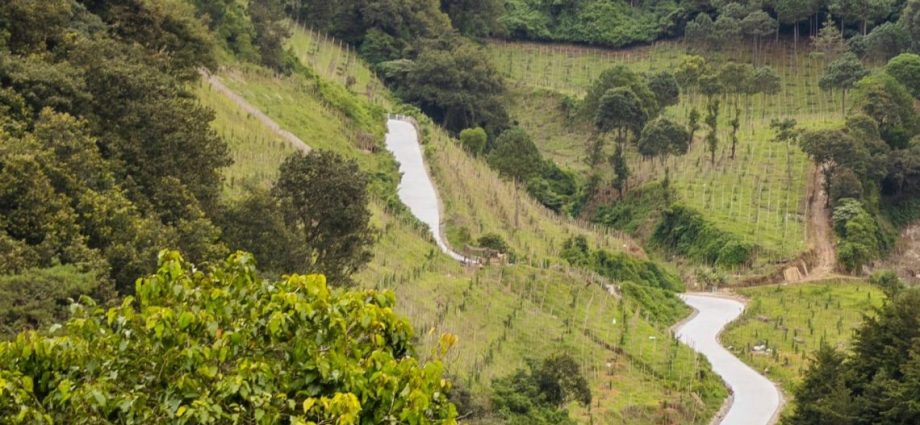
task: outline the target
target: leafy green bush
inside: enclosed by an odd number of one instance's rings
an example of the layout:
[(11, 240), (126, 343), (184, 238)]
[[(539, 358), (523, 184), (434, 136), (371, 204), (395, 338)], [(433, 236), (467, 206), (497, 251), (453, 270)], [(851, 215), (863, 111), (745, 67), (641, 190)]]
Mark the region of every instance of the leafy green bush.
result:
[[(438, 360), (421, 365), (412, 351), (413, 328), (394, 313), (395, 295), (391, 292), (330, 290), (323, 275), (292, 275), (274, 283), (258, 278), (251, 254), (235, 253), (223, 264), (207, 270), (187, 265), (176, 252), (162, 252), (157, 273), (137, 281), (136, 297), (127, 297), (119, 306), (107, 309), (87, 301), (62, 328), (50, 330), (48, 336), (33, 332), (22, 333), (12, 342), (0, 343), (0, 422), (14, 424), (85, 423), (248, 423), (252, 424), (381, 423), (396, 417), (407, 423), (452, 423), (456, 414), (446, 395), (451, 390)], [(441, 341), (438, 355), (442, 355), (456, 339), (448, 334)]]
[(652, 237), (653, 242), (662, 247), (701, 263), (731, 267), (750, 265), (754, 258), (755, 246), (742, 241), (732, 234), (716, 229), (697, 212), (684, 206), (676, 205), (665, 211)]
[(876, 220), (864, 207), (860, 201), (849, 198), (844, 198), (839, 201), (833, 212), (834, 230), (840, 240), (837, 247), (837, 259), (845, 269), (852, 272), (858, 271), (872, 260), (879, 258), (888, 245), (888, 239)]
[(486, 131), (480, 127), (472, 128), (465, 129), (460, 132), (460, 141), (462, 146), (469, 152), (475, 155), (478, 155), (484, 152), (488, 139)]

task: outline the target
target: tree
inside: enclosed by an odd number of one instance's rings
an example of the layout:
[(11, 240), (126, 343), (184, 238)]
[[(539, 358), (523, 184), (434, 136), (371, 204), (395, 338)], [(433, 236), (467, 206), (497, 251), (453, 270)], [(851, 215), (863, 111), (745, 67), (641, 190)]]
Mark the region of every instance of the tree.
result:
[(441, 9), (450, 16), (453, 26), (463, 34), (474, 37), (486, 37), (502, 30), (498, 20), (503, 14), (503, 4), (497, 0), (440, 0)]
[(716, 43), (716, 34), (714, 22), (710, 16), (706, 13), (698, 13), (694, 19), (686, 24), (685, 31), (686, 38), (694, 44), (698, 44), (710, 48)]
[(293, 68), (292, 62), (297, 59), (290, 59), (284, 49), (284, 41), (291, 35), (285, 24), (284, 5), (281, 0), (251, 0), (249, 4), (249, 14), (254, 30), (254, 42), (258, 49), (262, 64), (277, 71), (288, 74)]
[(842, 34), (835, 25), (830, 15), (828, 15), (817, 35), (813, 43), (813, 48), (822, 55), (825, 60), (834, 61), (842, 54), (847, 51), (847, 46)]
[(717, 73), (708, 73), (701, 76), (699, 80), (699, 84), (700, 92), (708, 98), (709, 102), (711, 102), (715, 96), (722, 94), (726, 88), (722, 85), (722, 81)]
[(758, 53), (760, 49), (761, 38), (771, 35), (776, 30), (777, 26), (776, 20), (772, 18), (769, 14), (761, 10), (757, 10), (746, 16), (741, 22), (742, 32), (752, 38), (752, 60), (756, 65), (759, 61), (759, 57)]
[(541, 362), (527, 360), (528, 369), (520, 369), (510, 376), (496, 379), (492, 383), (492, 402), (494, 410), (503, 418), (506, 423), (515, 424), (553, 425), (572, 425), (576, 423), (569, 415), (565, 407), (568, 402), (575, 401), (584, 406), (589, 406), (591, 399), (590, 389), (577, 363), (571, 356), (563, 354), (548, 357)]
[(303, 270), (305, 259), (308, 255), (307, 246), (303, 244), (297, 230), (286, 223), (279, 201), (269, 191), (257, 187), (249, 189), (248, 195), (243, 199), (228, 206), (219, 221), (223, 232), (223, 238), (229, 246), (252, 253), (262, 271), (279, 274), (292, 270)]
[(645, 157), (657, 157), (663, 161), (670, 155), (685, 155), (689, 148), (690, 134), (684, 126), (668, 118), (660, 117), (651, 122), (644, 128), (638, 141), (638, 152)]
[(908, 0), (901, 12), (901, 16), (898, 23), (909, 35), (912, 42), (912, 47), (915, 51), (920, 51), (920, 0)]
[[(420, 423), (453, 421), (457, 411), (444, 395), (451, 390), (438, 360), (421, 365), (412, 350), (413, 330), (408, 322), (394, 314), (395, 295), (391, 292), (330, 290), (323, 275), (290, 275), (277, 282), (259, 278), (251, 254), (237, 253), (215, 267), (194, 268), (176, 253), (163, 251), (157, 273), (138, 280), (136, 295), (109, 309), (84, 297), (74, 309), (74, 318), (45, 334), (27, 332), (0, 346), (0, 378), (4, 384), (0, 392), (0, 421), (7, 423), (156, 422), (160, 421), (275, 423), (379, 423), (394, 415)], [(445, 334), (437, 354), (441, 356), (456, 338)]]
[(612, 165), (615, 173), (613, 184), (619, 195), (622, 199), (630, 173), (624, 153), (624, 148), (622, 144), (617, 144), (614, 154), (611, 158)]
[(803, 132), (799, 139), (802, 149), (818, 166), (824, 175), (824, 192), (830, 194), (831, 190), (830, 186), (838, 167), (846, 167), (862, 178), (870, 175), (869, 170), (872, 163), (872, 156), (864, 144), (857, 140), (848, 132), (841, 129), (834, 129), (830, 130), (812, 130)]
[(723, 14), (716, 19), (713, 25), (714, 32), (712, 35), (716, 48), (721, 48), (726, 45), (735, 43), (739, 39), (742, 32), (741, 20)]
[(642, 107), (641, 101), (632, 90), (624, 87), (618, 87), (608, 90), (600, 100), (595, 117), (595, 126), (600, 132), (605, 133), (616, 130), (618, 134), (618, 140), (621, 144), (625, 140), (627, 131), (631, 131), (637, 137), (649, 117)]
[(894, 11), (895, 0), (831, 0), (828, 5), (828, 8), (831, 13), (842, 18), (841, 25), (844, 25), (847, 21), (852, 22), (860, 22), (861, 33), (865, 36), (868, 32), (868, 28), (869, 24), (881, 20), (887, 19)]
[(819, 2), (815, 0), (776, 0), (774, 4), (774, 9), (778, 16), (779, 23), (788, 24), (793, 26), (794, 38), (794, 44), (796, 50), (799, 37), (799, 23), (804, 19), (812, 15), (817, 12)]
[(724, 64), (719, 70), (718, 78), (724, 93), (734, 95), (736, 108), (738, 103), (740, 96), (750, 91), (751, 81), (753, 77), (754, 69), (750, 64), (744, 63), (730, 62)]
[(877, 73), (860, 80), (854, 87), (854, 109), (859, 110), (875, 120), (878, 124), (883, 139), (893, 148), (903, 148), (907, 146), (910, 139), (916, 134), (920, 133), (920, 120), (914, 108), (914, 99), (903, 84), (887, 73)]
[(491, 62), (487, 60), (481, 49), (468, 42), (457, 41), (448, 46), (424, 49), (408, 67), (404, 81), (395, 81), (398, 93), (409, 102), (418, 106), (427, 114), (456, 134), (464, 129), (478, 126), (482, 127), (490, 134), (499, 134), (508, 127), (509, 117), (500, 99), (505, 90), (503, 81)]
[(485, 152), (487, 141), (487, 134), (484, 129), (480, 127), (465, 129), (460, 132), (460, 140), (461, 144), (466, 150), (474, 155), (479, 155)]
[(355, 161), (327, 151), (315, 151), (308, 154), (295, 153), (285, 159), (280, 168), (278, 180), (272, 189), (272, 195), (279, 203), (285, 223), (298, 237), (303, 245), (300, 252), (304, 253), (298, 268), (292, 271), (300, 272), (323, 273), (339, 283), (350, 283), (350, 275), (364, 266), (372, 258), (369, 248), (374, 239), (368, 206), (367, 177)]
[(738, 138), (737, 136), (740, 126), (740, 116), (741, 110), (736, 107), (734, 116), (730, 122), (731, 132), (731, 153), (730, 157), (733, 161), (735, 158), (736, 150), (736, 146), (738, 142)]
[(700, 127), (699, 123), (700, 115), (697, 109), (694, 106), (690, 111), (688, 117), (688, 125), (689, 131), (688, 146), (692, 145), (696, 133)]
[(766, 97), (769, 95), (774, 95), (779, 93), (782, 87), (781, 85), (782, 81), (778, 73), (772, 68), (768, 66), (763, 66), (755, 69), (751, 79), (751, 85), (754, 91), (761, 94), (762, 104), (762, 116), (765, 117), (766, 113)]
[(654, 94), (660, 108), (664, 108), (668, 106), (676, 105), (680, 98), (680, 88), (673, 74), (667, 71), (663, 71), (658, 73), (653, 74), (648, 77), (648, 85), (650, 89)]
[(909, 53), (903, 53), (891, 59), (885, 67), (885, 71), (896, 79), (908, 89), (913, 97), (920, 100), (920, 55)]
[(845, 363), (845, 355), (823, 342), (816, 352), (808, 369), (805, 373), (805, 379), (795, 392), (796, 401), (803, 407), (797, 409), (788, 421), (790, 425), (826, 425), (849, 424), (855, 423), (855, 418), (852, 411), (852, 395), (846, 384), (847, 377)]
[(830, 203), (834, 205), (840, 200), (846, 198), (861, 199), (863, 195), (863, 188), (858, 176), (851, 169), (844, 167), (840, 167), (833, 175), (829, 185), (830, 190), (828, 194)]
[[(582, 111), (590, 118), (596, 117), (602, 99), (612, 89), (622, 88), (630, 90), (639, 101), (642, 111), (647, 120), (659, 115), (661, 107), (658, 103), (655, 94), (649, 87), (648, 81), (641, 75), (631, 70), (624, 65), (617, 65), (602, 72), (598, 78), (594, 81), (586, 94), (581, 106)], [(644, 123), (638, 123), (637, 133), (643, 127)]]
[(686, 55), (682, 60), (680, 64), (678, 65), (674, 75), (676, 80), (684, 91), (689, 92), (697, 85), (701, 76), (705, 73), (707, 66), (705, 59), (703, 57), (694, 55)]
[(879, 60), (886, 61), (910, 49), (910, 37), (899, 23), (887, 22), (873, 29), (871, 33), (866, 37), (866, 49), (870, 57)]
[(705, 120), (706, 123), (709, 128), (709, 131), (706, 137), (706, 143), (711, 155), (711, 165), (715, 165), (715, 156), (719, 141), (717, 132), (718, 130), (718, 118), (720, 106), (719, 100), (711, 100), (707, 104), (707, 114)]
[(502, 175), (516, 180), (520, 182), (525, 182), (539, 175), (543, 168), (543, 158), (528, 134), (522, 128), (512, 128), (502, 133), (494, 142), (494, 147), (487, 156), (487, 163)]
[(842, 91), (842, 111), (846, 115), (846, 97), (849, 90), (854, 87), (855, 83), (864, 77), (869, 73), (854, 53), (847, 53), (829, 64), (825, 69), (824, 75), (819, 82), (820, 88), (826, 91), (837, 89)]

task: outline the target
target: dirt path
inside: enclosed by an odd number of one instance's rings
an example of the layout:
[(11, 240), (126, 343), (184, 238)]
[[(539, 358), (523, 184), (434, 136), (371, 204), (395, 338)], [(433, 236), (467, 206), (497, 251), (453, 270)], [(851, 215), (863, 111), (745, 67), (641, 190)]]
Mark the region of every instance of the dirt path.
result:
[(280, 137), (288, 142), (295, 148), (305, 153), (311, 152), (311, 148), (294, 134), (284, 129), (272, 119), (230, 89), (221, 82), (218, 77), (202, 70), (201, 74), (208, 82), (212, 87), (224, 95), (249, 114), (253, 116), (270, 129)]
[(824, 189), (824, 175), (819, 167), (815, 167), (812, 175), (809, 180), (809, 199), (808, 214), (809, 226), (808, 237), (816, 255), (816, 262), (804, 280), (819, 280), (833, 275), (836, 268), (836, 257), (833, 240), (833, 230), (830, 210), (827, 206), (828, 196)]

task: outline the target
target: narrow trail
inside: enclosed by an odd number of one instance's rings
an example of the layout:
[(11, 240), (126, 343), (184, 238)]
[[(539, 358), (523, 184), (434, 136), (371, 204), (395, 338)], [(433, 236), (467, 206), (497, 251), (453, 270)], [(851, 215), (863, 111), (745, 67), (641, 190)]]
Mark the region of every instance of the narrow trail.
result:
[(284, 129), (278, 124), (260, 110), (249, 103), (222, 83), (218, 77), (201, 69), (200, 73), (212, 87), (229, 99), (246, 112), (254, 117), (284, 140), (291, 144), (295, 148), (307, 154), (312, 148), (292, 133)]
[(809, 230), (808, 235), (816, 255), (816, 263), (803, 281), (821, 280), (833, 275), (836, 265), (836, 256), (834, 246), (831, 213), (828, 207), (828, 194), (823, 190), (824, 184), (824, 175), (819, 167), (815, 167), (812, 175), (809, 180)]

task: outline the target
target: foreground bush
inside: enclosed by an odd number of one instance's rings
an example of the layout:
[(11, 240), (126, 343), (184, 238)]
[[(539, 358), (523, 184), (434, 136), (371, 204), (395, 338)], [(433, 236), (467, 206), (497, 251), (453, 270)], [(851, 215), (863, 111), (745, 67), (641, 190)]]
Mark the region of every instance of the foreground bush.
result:
[[(206, 272), (184, 262), (176, 252), (163, 252), (157, 273), (137, 281), (136, 297), (126, 297), (119, 307), (105, 309), (84, 298), (66, 325), (53, 327), (47, 335), (34, 332), (22, 333), (13, 341), (0, 344), (0, 423), (24, 424), (147, 423), (343, 424), (396, 422), (409, 424), (455, 423), (455, 409), (446, 396), (450, 384), (443, 379), (439, 361), (421, 365), (412, 355), (410, 324), (393, 313), (394, 295), (390, 292), (329, 290), (323, 275), (293, 275), (275, 283), (258, 279), (251, 254), (236, 253), (222, 265)], [(450, 344), (447, 337), (441, 351)]]

